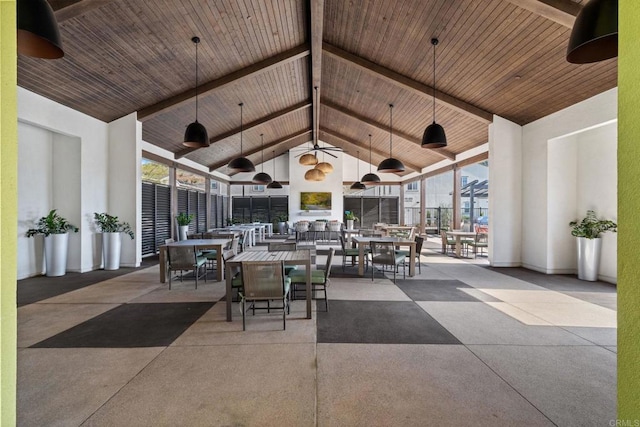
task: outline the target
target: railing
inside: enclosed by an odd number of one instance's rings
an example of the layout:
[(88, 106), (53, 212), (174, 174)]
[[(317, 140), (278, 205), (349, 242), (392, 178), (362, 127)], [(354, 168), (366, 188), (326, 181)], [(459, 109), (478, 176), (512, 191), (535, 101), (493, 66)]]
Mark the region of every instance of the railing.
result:
[[(473, 229), (470, 224), (470, 211), (461, 208), (461, 215), (462, 223), (460, 226), (454, 227), (452, 223), (453, 219), (453, 208), (439, 207), (430, 207), (425, 209), (425, 222), (426, 232), (430, 234), (439, 234), (441, 230), (447, 230), (455, 228), (466, 228)], [(420, 226), (420, 207), (414, 207), (412, 208), (405, 208), (404, 213), (404, 224), (410, 226)], [(484, 218), (488, 217), (488, 209), (484, 208), (476, 208), (473, 212), (474, 223), (478, 223), (478, 218)]]

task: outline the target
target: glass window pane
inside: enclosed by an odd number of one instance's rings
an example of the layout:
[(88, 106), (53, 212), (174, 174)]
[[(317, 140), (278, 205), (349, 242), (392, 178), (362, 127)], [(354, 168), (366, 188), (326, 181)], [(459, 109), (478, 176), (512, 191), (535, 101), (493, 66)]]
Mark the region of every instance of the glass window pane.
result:
[(141, 169), (142, 173), (142, 181), (149, 182), (157, 183), (167, 185), (169, 184), (169, 166), (159, 163), (143, 158), (141, 163), (142, 163)]

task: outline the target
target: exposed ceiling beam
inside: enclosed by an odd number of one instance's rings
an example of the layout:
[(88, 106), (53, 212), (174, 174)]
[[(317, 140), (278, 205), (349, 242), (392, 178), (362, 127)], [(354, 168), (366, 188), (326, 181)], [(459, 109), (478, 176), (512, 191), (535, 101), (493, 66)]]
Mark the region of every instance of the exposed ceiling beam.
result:
[[(279, 139), (266, 144), (262, 147), (258, 147), (244, 153), (244, 156), (247, 157), (260, 151), (264, 149), (265, 150), (287, 142), (293, 141), (295, 139), (300, 141), (299, 144), (303, 144), (309, 141), (308, 135), (312, 132), (307, 129), (296, 133)], [(229, 163), (229, 162), (238, 155), (234, 155), (234, 156), (221, 160), (209, 166), (209, 170), (213, 171), (222, 167)]]
[[(354, 146), (368, 152), (370, 148), (369, 145), (352, 139), (339, 133), (324, 127), (320, 127), (320, 138), (324, 140), (326, 138), (327, 142), (333, 145), (336, 141), (336, 139), (343, 142), (339, 146), (344, 149), (344, 143), (348, 146)], [(407, 168), (417, 172), (420, 172), (422, 168), (417, 165), (403, 161), (403, 162)], [(371, 151), (377, 155), (387, 158), (388, 154), (375, 148), (371, 148)]]
[[(311, 103), (304, 101), (293, 106), (277, 112), (265, 116), (243, 126), (241, 130), (247, 131), (258, 126), (262, 125), (287, 115), (309, 107)], [(237, 127), (229, 131), (211, 138), (210, 138), (209, 142), (211, 145), (235, 135), (239, 133), (241, 128)], [(185, 148), (173, 154), (176, 160), (200, 148)]]
[(506, 0), (511, 3), (524, 9), (569, 28), (573, 27), (577, 15), (583, 6), (570, 0)]
[[(323, 100), (323, 105), (359, 121), (383, 131), (387, 132), (389, 130), (387, 125), (379, 123), (358, 113), (327, 100)], [(394, 128), (394, 135), (421, 146), (421, 140)], [(446, 159), (455, 160), (455, 154), (448, 150), (440, 148), (442, 149), (432, 149), (431, 151), (436, 154), (441, 156)]]
[(115, 0), (78, 0), (71, 2), (66, 2), (63, 6), (56, 10), (57, 3), (52, 4), (52, 8), (54, 8), (56, 20), (59, 23), (86, 13), (92, 10), (103, 6), (113, 2)]
[(321, 81), (322, 61), (323, 28), (324, 8), (324, 0), (309, 0), (310, 30), (310, 36), (311, 40), (310, 44), (311, 52), (310, 59), (311, 63), (310, 70), (311, 75), (310, 82), (310, 90), (313, 107), (311, 113), (311, 123), (315, 136), (314, 143), (317, 142), (317, 133), (319, 128), (320, 112), (319, 100), (321, 99), (321, 89), (320, 85)]
[[(384, 79), (393, 84), (401, 87), (421, 96), (433, 97), (433, 87), (422, 83), (405, 76), (397, 72), (341, 49), (325, 42), (323, 45), (323, 51), (328, 55), (338, 60), (357, 66), (360, 70)], [(436, 90), (435, 94), (436, 102), (453, 110), (489, 125), (493, 119), (493, 114), (480, 108), (454, 97), (440, 91)]]
[[(198, 86), (198, 92), (199, 96), (205, 95), (209, 92), (216, 90), (231, 84), (237, 84), (242, 80), (270, 70), (287, 63), (300, 59), (309, 55), (310, 51), (308, 45), (302, 45), (289, 50), (254, 64)], [(149, 106), (140, 109), (137, 116), (140, 121), (145, 121), (155, 117), (160, 114), (179, 107), (185, 104), (195, 97), (197, 89), (193, 88)]]

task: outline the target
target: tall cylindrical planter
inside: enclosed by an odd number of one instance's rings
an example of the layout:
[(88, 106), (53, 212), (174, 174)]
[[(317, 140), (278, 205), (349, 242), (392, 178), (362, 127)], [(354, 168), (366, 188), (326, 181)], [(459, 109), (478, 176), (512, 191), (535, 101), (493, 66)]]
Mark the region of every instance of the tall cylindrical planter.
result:
[(68, 247), (68, 233), (62, 234), (51, 234), (44, 238), (44, 248), (46, 268), (46, 276), (53, 277), (62, 276), (66, 274), (66, 270)]
[(286, 226), (286, 222), (279, 222), (278, 225), (278, 230), (280, 235), (282, 235), (286, 234), (287, 231)]
[(347, 229), (352, 230), (354, 229), (354, 220), (347, 219), (346, 221), (347, 223)]
[(602, 239), (600, 238), (590, 239), (582, 237), (577, 237), (578, 261), (578, 277), (580, 280), (591, 281), (597, 281), (598, 279), (600, 255), (601, 251)]
[(183, 240), (187, 240), (188, 228), (190, 227), (187, 225), (185, 226), (180, 226), (178, 227), (178, 231), (179, 235), (178, 236), (178, 240), (182, 241)]
[(104, 270), (118, 270), (120, 266), (121, 246), (121, 232), (104, 232), (102, 237), (103, 253), (103, 260)]

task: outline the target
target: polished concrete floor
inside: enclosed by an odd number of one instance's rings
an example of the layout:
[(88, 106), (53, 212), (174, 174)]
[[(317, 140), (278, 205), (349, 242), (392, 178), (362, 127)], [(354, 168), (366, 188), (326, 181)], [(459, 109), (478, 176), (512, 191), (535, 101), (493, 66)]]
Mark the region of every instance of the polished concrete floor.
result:
[[(284, 332), (280, 313), (248, 315), (247, 332), (243, 332), (240, 312), (234, 303), (234, 322), (225, 322), (224, 283), (209, 281), (194, 289), (194, 281), (175, 282), (172, 290), (159, 282), (157, 265), (70, 290), (61, 285), (61, 293), (18, 308), (18, 423), (22, 426), (378, 426), (516, 425), (601, 426), (616, 418), (616, 294), (614, 285), (581, 282), (570, 276), (547, 276), (521, 269), (490, 269), (484, 259), (458, 259), (438, 254), (435, 240), (423, 251), (421, 275), (391, 282), (392, 274), (358, 277), (354, 268), (341, 269), (341, 256), (335, 257), (329, 294), (329, 312), (319, 300), (311, 321), (305, 318), (305, 301), (294, 301)], [(327, 260), (319, 249), (318, 265)], [(43, 279), (42, 286), (57, 286)]]

